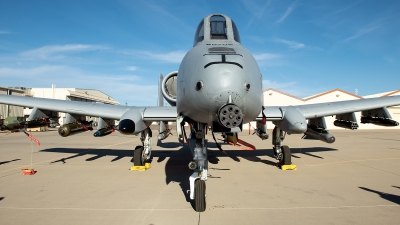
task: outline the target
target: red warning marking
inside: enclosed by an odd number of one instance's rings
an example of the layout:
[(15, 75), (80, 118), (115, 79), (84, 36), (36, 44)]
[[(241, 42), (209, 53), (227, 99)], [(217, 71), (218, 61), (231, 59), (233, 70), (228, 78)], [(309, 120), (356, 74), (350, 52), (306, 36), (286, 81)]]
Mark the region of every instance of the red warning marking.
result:
[(25, 175), (33, 175), (38, 171), (36, 171), (32, 169), (22, 169), (22, 173)]
[(240, 144), (235, 144), (231, 142), (228, 141), (227, 143), (240, 149), (245, 150), (251, 151), (256, 150), (255, 146), (244, 141), (240, 139), (237, 139), (237, 143), (238, 143)]
[(40, 146), (40, 142), (35, 138), (31, 135), (25, 131), (23, 132), (32, 140), (37, 143), (38, 146)]

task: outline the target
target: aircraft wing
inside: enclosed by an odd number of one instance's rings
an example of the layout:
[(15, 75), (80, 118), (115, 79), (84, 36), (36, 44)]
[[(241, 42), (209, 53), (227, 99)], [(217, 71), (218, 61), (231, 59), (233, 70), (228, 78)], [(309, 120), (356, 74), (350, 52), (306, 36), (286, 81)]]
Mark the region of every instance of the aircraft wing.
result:
[(22, 96), (4, 95), (0, 95), (0, 103), (18, 106), (33, 108), (35, 107), (39, 109), (74, 114), (79, 115), (99, 117), (118, 120), (128, 111), (136, 112), (142, 115), (142, 121), (176, 121), (176, 117), (177, 115), (175, 107), (141, 107), (127, 106), (104, 104), (94, 103), (90, 102), (72, 101), (41, 98), (34, 98)]
[[(300, 113), (306, 119), (320, 118), (320, 117), (336, 115), (346, 114), (360, 111), (365, 112), (365, 111), (378, 110), (391, 106), (400, 105), (400, 96), (392, 96), (392, 97), (370, 98), (372, 99), (353, 100), (343, 101), (322, 103), (301, 105), (291, 106), (265, 106), (263, 112), (267, 120), (274, 121), (278, 121), (283, 120), (288, 109), (292, 110), (294, 109)], [(261, 120), (263, 116), (261, 112), (257, 119), (257, 120)]]

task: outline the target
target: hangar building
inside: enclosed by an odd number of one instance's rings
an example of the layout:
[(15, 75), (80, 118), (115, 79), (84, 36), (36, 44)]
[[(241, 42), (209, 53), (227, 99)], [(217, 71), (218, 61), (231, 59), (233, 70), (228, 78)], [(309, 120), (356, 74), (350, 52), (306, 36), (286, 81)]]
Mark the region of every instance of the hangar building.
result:
[[(320, 103), (327, 102), (332, 102), (363, 99), (377, 97), (384, 97), (391, 96), (400, 95), (400, 90), (370, 95), (362, 97), (340, 89), (335, 89), (325, 92), (304, 98), (300, 98), (272, 88), (264, 90), (264, 105), (267, 106), (290, 105), (299, 105)], [(400, 126), (394, 127), (388, 127), (378, 126), (370, 124), (364, 124), (360, 123), (361, 112), (356, 112), (355, 114), (359, 125), (359, 129), (399, 129)], [(400, 106), (394, 106), (392, 107), (388, 107), (388, 111), (389, 111), (393, 119), (400, 122)], [(333, 125), (334, 120), (337, 118), (330, 116), (325, 118), (326, 123), (327, 127), (327, 130), (338, 129), (344, 129)], [(267, 128), (271, 130), (274, 126), (271, 122), (267, 122)], [(248, 129), (248, 125), (244, 125), (244, 129)], [(251, 127), (255, 127), (255, 123), (252, 123)]]
[[(7, 94), (7, 90), (11, 90), (11, 95), (19, 95), (32, 97), (43, 98), (57, 99), (64, 100), (77, 101), (94, 102), (98, 103), (107, 104), (119, 105), (119, 102), (115, 101), (112, 97), (98, 90), (92, 89), (70, 88), (55, 88), (54, 86), (51, 88), (0, 88), (0, 94)], [(0, 109), (1, 115), (6, 115), (3, 119), (8, 117), (9, 116), (23, 116), (27, 118), (31, 114), (32, 109), (20, 107), (13, 106), (9, 106), (0, 104)], [(65, 113), (59, 113), (59, 122), (61, 125), (65, 123), (66, 117)], [(6, 110), (7, 107), (9, 107), (11, 113), (7, 116), (8, 114), (3, 114)], [(87, 118), (87, 120), (92, 120), (96, 121), (97, 118)]]
[[(0, 104), (0, 120), (3, 119), (4, 119), (10, 116), (22, 116), (23, 114), (23, 107), (15, 106)], [(14, 88), (0, 87), (0, 94), (4, 94), (21, 96), (25, 95), (25, 90), (19, 89)]]

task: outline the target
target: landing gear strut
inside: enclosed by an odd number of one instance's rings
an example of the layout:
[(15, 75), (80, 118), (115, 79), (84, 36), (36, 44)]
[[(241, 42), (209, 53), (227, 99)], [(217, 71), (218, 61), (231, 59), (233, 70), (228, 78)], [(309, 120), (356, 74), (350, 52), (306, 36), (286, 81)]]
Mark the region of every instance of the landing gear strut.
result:
[(141, 136), (140, 140), (142, 141), (142, 146), (137, 146), (134, 151), (134, 166), (144, 166), (146, 162), (150, 160), (151, 155), (152, 143), (152, 132), (150, 128), (147, 128), (141, 132)]
[(285, 145), (281, 145), (284, 139), (286, 134), (279, 128), (276, 125), (273, 131), (273, 140), (272, 138), (273, 145), (274, 155), (279, 162), (279, 165), (291, 165), (291, 151), (289, 147)]
[(205, 138), (206, 124), (196, 123), (191, 126), (191, 133), (189, 141), (189, 146), (191, 149), (193, 156), (193, 161), (189, 163), (189, 168), (195, 171), (193, 173), (189, 178), (190, 186), (190, 199), (194, 200), (195, 212), (204, 212), (206, 208), (206, 185), (205, 181), (207, 180), (208, 170), (207, 149), (206, 142)]

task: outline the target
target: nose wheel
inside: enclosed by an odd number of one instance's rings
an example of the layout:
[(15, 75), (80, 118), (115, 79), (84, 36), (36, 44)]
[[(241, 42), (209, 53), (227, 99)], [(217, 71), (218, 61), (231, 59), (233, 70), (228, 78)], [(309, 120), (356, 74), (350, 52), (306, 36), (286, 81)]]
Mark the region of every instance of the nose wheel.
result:
[(206, 208), (206, 184), (204, 180), (197, 179), (195, 182), (195, 186), (194, 191), (195, 197), (194, 201), (195, 207), (195, 211), (198, 212), (204, 212)]

